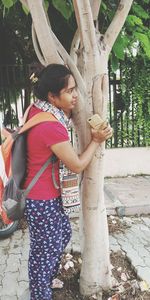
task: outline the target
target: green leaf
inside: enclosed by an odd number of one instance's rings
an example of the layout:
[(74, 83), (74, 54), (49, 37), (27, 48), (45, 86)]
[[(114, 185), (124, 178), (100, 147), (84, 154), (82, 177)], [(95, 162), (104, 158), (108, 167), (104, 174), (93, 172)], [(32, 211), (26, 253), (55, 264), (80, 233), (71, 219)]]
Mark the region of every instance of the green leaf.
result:
[(26, 15), (30, 14), (29, 13), (29, 11), (26, 6), (22, 5), (22, 8)]
[(7, 8), (8, 8), (12, 7), (14, 3), (13, 0), (2, 0), (3, 5)]
[(143, 24), (142, 20), (138, 17), (137, 17), (134, 15), (128, 15), (127, 19), (126, 20), (126, 21), (130, 27), (131, 25), (132, 27), (136, 25), (140, 26), (144, 25)]
[(45, 0), (44, 3), (46, 10), (47, 11), (48, 11), (49, 3), (49, 1), (47, 0)]
[(136, 3), (132, 6), (134, 7), (132, 8), (136, 15), (141, 18), (146, 20), (149, 19), (149, 14), (145, 11), (147, 10), (144, 10), (142, 6)]
[(113, 47), (113, 52), (114, 52), (116, 57), (119, 59), (124, 60), (125, 52), (127, 46), (129, 41), (128, 40), (126, 36), (122, 36), (120, 34), (116, 41)]
[(113, 54), (111, 56), (111, 65), (113, 72), (116, 72), (119, 68), (119, 61), (117, 57)]
[(105, 12), (107, 9), (107, 7), (105, 3), (103, 1), (102, 4), (102, 8)]
[(74, 9), (73, 8), (72, 2), (68, 0), (52, 0), (52, 3), (55, 8), (64, 16), (64, 18), (68, 20), (71, 16)]
[(143, 49), (148, 57), (150, 58), (150, 40), (146, 34), (138, 32), (135, 32), (134, 34), (138, 41), (140, 42)]

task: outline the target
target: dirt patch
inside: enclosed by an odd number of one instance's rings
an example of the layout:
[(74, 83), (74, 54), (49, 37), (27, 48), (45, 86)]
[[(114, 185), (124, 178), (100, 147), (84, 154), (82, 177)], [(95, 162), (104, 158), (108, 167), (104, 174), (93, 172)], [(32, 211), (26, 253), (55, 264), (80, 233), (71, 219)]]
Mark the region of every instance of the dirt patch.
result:
[[(110, 259), (111, 257), (112, 273), (112, 278), (113, 288), (107, 292), (103, 292), (102, 300), (150, 300), (150, 291), (143, 291), (143, 287), (145, 290), (145, 283), (138, 278), (131, 265), (124, 253), (120, 251), (116, 252), (111, 252)], [(53, 300), (97, 300), (96, 295), (89, 297), (84, 297), (80, 295), (79, 288), (79, 283), (80, 273), (82, 262), (81, 255), (77, 253), (71, 254), (64, 254), (62, 258), (60, 272), (58, 276), (64, 283), (63, 289), (54, 290)], [(125, 233), (126, 229), (130, 227), (132, 222), (132, 218), (120, 218), (116, 216), (108, 216), (108, 222), (109, 234), (111, 235), (119, 233)], [(25, 220), (22, 220), (19, 225), (19, 229), (26, 230), (27, 225)]]
[[(111, 253), (111, 259), (113, 279), (113, 288), (107, 292), (103, 292), (102, 300), (122, 300), (120, 299), (129, 300), (150, 300), (150, 292), (146, 291), (142, 292), (139, 285), (141, 281), (137, 277), (126, 257), (120, 252), (115, 253)], [(63, 256), (60, 273), (58, 277), (64, 282), (64, 287), (60, 290), (54, 290), (54, 294), (53, 299), (56, 300), (92, 300), (97, 299), (95, 295), (88, 297), (84, 297), (80, 295), (79, 288), (79, 279), (81, 267), (81, 262), (82, 262), (80, 254), (73, 254), (70, 260), (66, 259), (66, 255)], [(66, 270), (65, 267), (68, 261), (73, 261), (73, 267), (71, 267)]]
[(107, 218), (108, 224), (109, 234), (113, 235), (114, 233), (118, 234), (116, 233), (125, 233), (125, 230), (131, 226), (122, 218), (122, 219), (116, 216), (108, 216)]

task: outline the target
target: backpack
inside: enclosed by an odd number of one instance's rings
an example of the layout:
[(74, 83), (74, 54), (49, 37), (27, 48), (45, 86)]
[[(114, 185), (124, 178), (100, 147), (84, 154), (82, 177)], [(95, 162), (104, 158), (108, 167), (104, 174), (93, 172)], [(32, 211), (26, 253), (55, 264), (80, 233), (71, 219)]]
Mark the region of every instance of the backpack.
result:
[[(9, 130), (3, 129), (3, 134), (6, 138), (0, 147), (0, 203), (0, 215), (4, 223), (7, 224), (11, 223), (13, 221), (21, 219), (23, 217), (25, 205), (25, 200), (28, 194), (41, 175), (50, 163), (54, 164), (57, 159), (55, 155), (53, 155), (48, 159), (37, 173), (28, 186), (24, 191), (21, 187), (26, 175), (26, 133), (29, 129), (38, 124), (42, 122), (56, 120), (54, 116), (47, 112), (40, 112), (34, 116), (21, 127), (17, 128), (13, 133)], [(52, 175), (55, 173), (52, 167)]]

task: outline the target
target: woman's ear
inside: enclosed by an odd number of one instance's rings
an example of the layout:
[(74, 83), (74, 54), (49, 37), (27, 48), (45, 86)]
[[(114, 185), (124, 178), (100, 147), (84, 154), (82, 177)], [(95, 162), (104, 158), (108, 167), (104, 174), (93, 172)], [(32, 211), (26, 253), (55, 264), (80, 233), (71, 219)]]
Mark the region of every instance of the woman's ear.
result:
[(54, 95), (50, 92), (48, 92), (48, 102), (52, 104), (54, 104)]

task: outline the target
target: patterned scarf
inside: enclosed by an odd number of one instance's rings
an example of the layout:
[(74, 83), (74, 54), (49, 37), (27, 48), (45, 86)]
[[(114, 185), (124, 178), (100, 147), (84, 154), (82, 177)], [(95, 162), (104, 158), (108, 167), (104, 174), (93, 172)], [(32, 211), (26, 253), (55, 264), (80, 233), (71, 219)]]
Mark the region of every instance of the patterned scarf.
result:
[(67, 129), (67, 132), (71, 127), (71, 119), (68, 119), (64, 112), (62, 111), (64, 110), (59, 109), (48, 102), (44, 101), (42, 101), (38, 99), (34, 104), (35, 106), (45, 112), (49, 112), (53, 115), (54, 115), (57, 120)]

